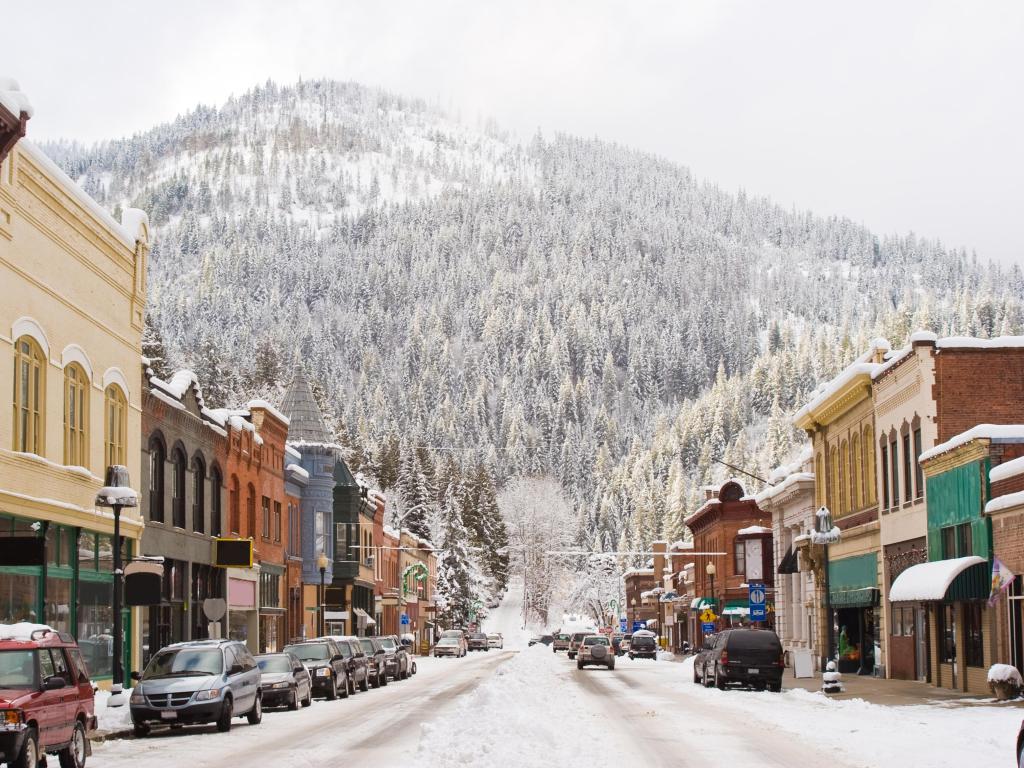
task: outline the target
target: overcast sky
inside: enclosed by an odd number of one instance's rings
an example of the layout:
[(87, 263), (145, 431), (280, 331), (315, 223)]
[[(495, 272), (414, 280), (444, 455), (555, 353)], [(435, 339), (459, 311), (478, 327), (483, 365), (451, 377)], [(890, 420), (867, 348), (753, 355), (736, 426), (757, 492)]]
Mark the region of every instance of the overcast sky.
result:
[(669, 157), (727, 189), (769, 195), (781, 204), (852, 217), (881, 233), (915, 232), (977, 250), (980, 256), (1024, 263), (1024, 2), (734, 2), (565, 2), (547, 1), (381, 2), (224, 0), (37, 2), (5, 7), (0, 73), (17, 78), (37, 110), (28, 134), (38, 140), (63, 136), (88, 141), (132, 134), (203, 103), (216, 104), (268, 78), (283, 82), (323, 76), (349, 79), (435, 100), (470, 122), (487, 115), (522, 135), (563, 131), (615, 141)]

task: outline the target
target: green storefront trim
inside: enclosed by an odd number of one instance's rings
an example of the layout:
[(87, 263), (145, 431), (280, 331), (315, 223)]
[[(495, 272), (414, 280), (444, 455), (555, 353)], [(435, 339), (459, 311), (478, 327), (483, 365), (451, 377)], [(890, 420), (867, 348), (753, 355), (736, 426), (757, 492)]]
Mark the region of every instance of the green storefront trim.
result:
[(878, 604), (879, 596), (877, 573), (878, 564), (876, 551), (862, 555), (832, 560), (828, 562), (829, 591), (829, 604), (834, 607), (871, 607)]
[(988, 475), (990, 460), (986, 458), (953, 468), (926, 480), (927, 496), (928, 556), (929, 562), (953, 557), (954, 553), (943, 552), (942, 529), (969, 523), (971, 531), (971, 551), (967, 553), (956, 553), (960, 556), (971, 554), (991, 559), (991, 520), (983, 515), (984, 504), (988, 496)]

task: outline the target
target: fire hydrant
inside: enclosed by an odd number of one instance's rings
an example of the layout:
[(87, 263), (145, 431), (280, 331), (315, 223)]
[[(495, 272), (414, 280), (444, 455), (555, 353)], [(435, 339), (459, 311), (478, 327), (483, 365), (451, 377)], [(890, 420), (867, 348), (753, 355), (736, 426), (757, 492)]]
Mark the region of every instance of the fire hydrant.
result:
[(829, 661), (826, 666), (826, 670), (822, 675), (822, 691), (827, 694), (840, 693), (844, 691), (844, 687), (842, 681), (842, 675), (837, 671), (837, 667), (835, 661)]

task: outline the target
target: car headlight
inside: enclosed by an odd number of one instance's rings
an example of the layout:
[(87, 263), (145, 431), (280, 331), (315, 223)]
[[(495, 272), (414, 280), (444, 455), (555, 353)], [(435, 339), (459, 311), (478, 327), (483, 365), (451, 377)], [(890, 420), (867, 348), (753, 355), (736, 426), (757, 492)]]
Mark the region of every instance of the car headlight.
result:
[(330, 677), (332, 673), (331, 667), (321, 667), (316, 670), (316, 677)]
[(145, 697), (142, 691), (141, 686), (137, 686), (131, 690), (130, 703), (141, 704), (145, 702)]
[(216, 699), (220, 696), (221, 689), (217, 688), (210, 688), (212, 689), (203, 690), (196, 693), (195, 698), (198, 701), (204, 701)]
[(279, 689), (288, 688), (291, 684), (287, 682), (279, 682), (271, 685), (270, 687), (274, 689)]
[(16, 709), (10, 709), (4, 711), (2, 715), (2, 721), (4, 725), (11, 726), (20, 725), (23, 721), (23, 711)]

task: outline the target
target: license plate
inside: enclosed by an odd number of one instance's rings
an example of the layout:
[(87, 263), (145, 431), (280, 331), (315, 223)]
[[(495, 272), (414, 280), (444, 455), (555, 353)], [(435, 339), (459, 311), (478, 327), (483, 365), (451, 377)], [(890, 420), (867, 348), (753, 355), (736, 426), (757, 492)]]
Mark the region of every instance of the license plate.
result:
[(177, 713), (172, 710), (163, 710), (160, 714), (161, 718), (166, 720), (175, 719), (177, 718)]
[(759, 674), (760, 670), (756, 668), (748, 668), (747, 673), (750, 674)]

